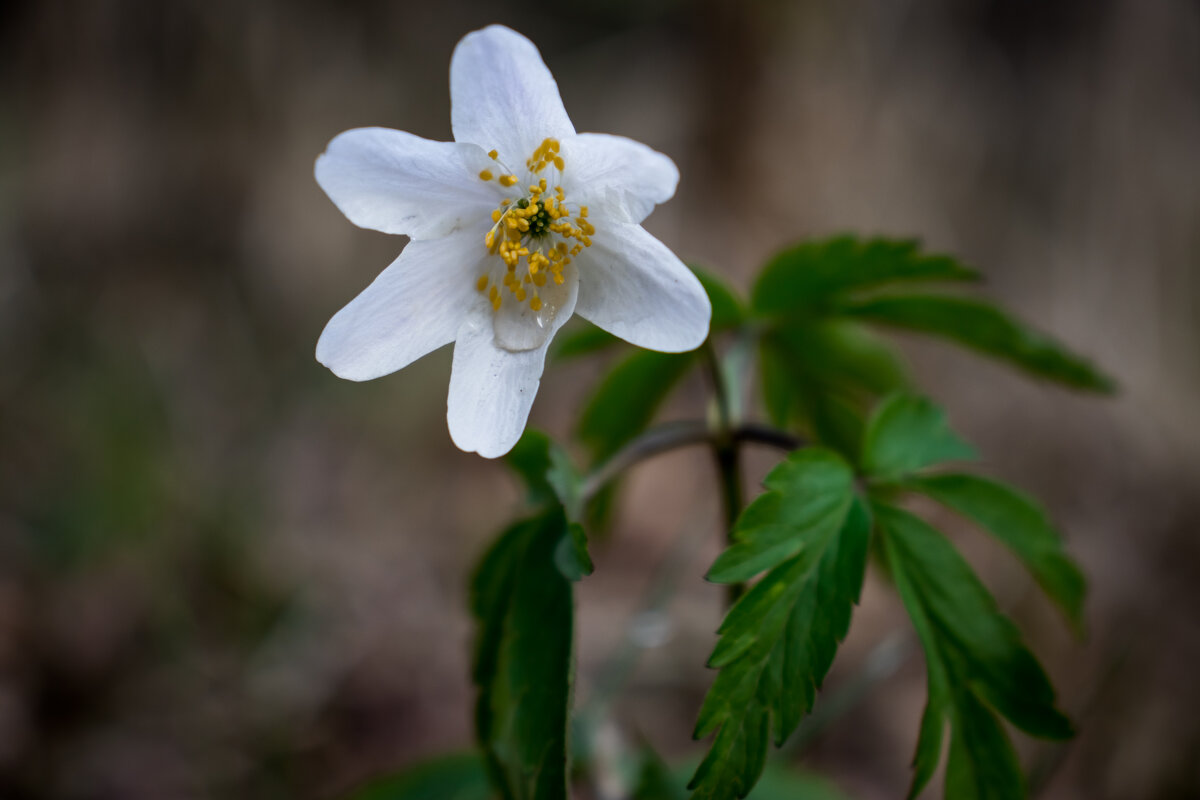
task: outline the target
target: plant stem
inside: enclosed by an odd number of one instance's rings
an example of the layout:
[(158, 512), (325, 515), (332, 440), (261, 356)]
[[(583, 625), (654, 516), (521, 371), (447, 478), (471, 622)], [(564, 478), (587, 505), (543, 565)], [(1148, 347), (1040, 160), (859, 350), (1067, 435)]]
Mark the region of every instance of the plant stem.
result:
[[(711, 440), (712, 448), (720, 482), (722, 507), (727, 541), (732, 543), (732, 531), (744, 505), (744, 494), (742, 484), (740, 450), (734, 435), (726, 383), (718, 356), (710, 338), (703, 346), (703, 353), (709, 372), (713, 388), (717, 413), (717, 428)], [(745, 583), (736, 583), (728, 586), (728, 602), (731, 607), (745, 591)]]
[[(583, 480), (579, 497), (586, 502), (624, 471), (642, 461), (662, 453), (688, 446), (715, 442), (715, 434), (707, 424), (698, 420), (690, 420), (667, 423), (650, 428), (618, 451)], [(785, 451), (796, 449), (806, 444), (803, 439), (792, 434), (758, 423), (746, 423), (731, 429), (730, 436), (737, 445), (748, 443), (760, 444)]]

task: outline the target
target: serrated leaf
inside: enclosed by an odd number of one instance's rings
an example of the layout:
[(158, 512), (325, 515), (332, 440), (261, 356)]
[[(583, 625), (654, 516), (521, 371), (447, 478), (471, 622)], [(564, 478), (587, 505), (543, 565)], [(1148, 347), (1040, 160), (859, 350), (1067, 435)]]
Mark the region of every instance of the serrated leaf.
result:
[(757, 498), (741, 514), (731, 534), (732, 545), (719, 556), (707, 575), (708, 580), (719, 583), (734, 583), (744, 581), (784, 561), (810, 542), (823, 542), (841, 527), (853, 495), (853, 473), (849, 465), (837, 454), (827, 450), (810, 448), (795, 452), (770, 472), (764, 482), (767, 492)]
[(589, 448), (595, 460), (603, 460), (635, 437), (648, 426), (662, 402), (694, 362), (694, 353), (663, 353), (646, 350), (639, 350), (618, 363), (603, 380), (594, 393), (583, 411), (578, 428), (578, 435)]
[(452, 754), (439, 757), (412, 766), (397, 774), (376, 779), (348, 796), (347, 800), (488, 800), (494, 796), (489, 781), (485, 760), (478, 752)]
[(1043, 509), (1031, 498), (1003, 484), (972, 475), (962, 474), (941, 474), (911, 479), (910, 486), (974, 521), (1011, 549), (1025, 565), (1048, 596), (1058, 604), (1077, 629), (1082, 626), (1083, 603), (1086, 592), (1086, 580), (1078, 567), (1066, 552), (1061, 537), (1052, 525)]
[(957, 437), (949, 427), (943, 411), (926, 398), (902, 393), (892, 395), (882, 402), (868, 421), (863, 444), (862, 465), (865, 472), (872, 477), (881, 480), (893, 480), (921, 469), (945, 461), (971, 460), (977, 457), (974, 449)]
[(865, 566), (870, 523), (864, 504), (853, 500), (838, 529), (824, 535), (824, 541), (807, 540), (798, 553), (772, 569), (733, 606), (720, 629), (721, 637), (709, 662), (722, 666), (700, 710), (694, 735), (697, 739), (716, 732), (716, 739), (691, 780), (692, 799), (745, 797), (757, 780), (763, 768), (772, 732), (777, 745), (785, 741), (811, 707), (839, 643), (848, 629), (852, 605), (858, 600)]
[(955, 765), (947, 770), (947, 796), (958, 798), (1022, 798), (1022, 777), (1006, 733), (994, 716), (995, 711), (1029, 734), (1046, 738), (1069, 738), (1073, 733), (1070, 723), (1055, 707), (1054, 691), (1040, 665), (1022, 642), (1016, 627), (1000, 613), (993, 598), (947, 539), (911, 513), (875, 502), (873, 508), (891, 573), (923, 645), (929, 674), (929, 699), (922, 722), (914, 764), (914, 780), (909, 796), (916, 797), (934, 771), (941, 746), (943, 725), (951, 723), (950, 759)]
[(567, 796), (567, 723), (572, 681), (573, 592), (570, 582), (560, 573), (555, 556), (561, 540), (570, 535), (562, 507), (552, 506), (537, 516), (508, 528), (483, 558), (473, 580), (471, 608), (478, 626), (473, 675), (479, 692), (476, 708), (476, 735), (487, 757), (494, 783), (506, 800), (564, 800)]
[(738, 326), (744, 321), (746, 314), (744, 307), (737, 295), (730, 287), (714, 275), (693, 265), (688, 265), (700, 282), (709, 298), (712, 310), (709, 330), (718, 331)]
[(843, 304), (839, 312), (852, 317), (941, 337), (982, 353), (1001, 359), (1030, 373), (1077, 389), (1104, 392), (1113, 392), (1114, 382), (1091, 363), (1045, 335), (1025, 326), (995, 306), (980, 300), (938, 295), (880, 297)]
[(801, 243), (778, 253), (765, 266), (752, 292), (752, 308), (759, 313), (789, 316), (826, 307), (836, 298), (851, 292), (874, 288), (896, 282), (931, 281), (966, 281), (978, 279), (977, 273), (947, 256), (922, 254), (916, 241), (879, 239), (861, 240), (848, 235), (835, 238)]

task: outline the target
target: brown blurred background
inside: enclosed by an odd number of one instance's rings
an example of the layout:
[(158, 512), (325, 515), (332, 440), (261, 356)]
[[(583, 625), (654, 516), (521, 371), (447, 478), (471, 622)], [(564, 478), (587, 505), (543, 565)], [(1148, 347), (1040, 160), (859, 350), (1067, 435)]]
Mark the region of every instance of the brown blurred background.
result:
[[(678, 197), (647, 222), (683, 258), (708, 265), (742, 288), (772, 249), (803, 236), (844, 231), (922, 237), (929, 247), (957, 254), (987, 273), (987, 292), (1112, 370), (1123, 387), (1115, 401), (1069, 395), (935, 344), (905, 342), (918, 376), (986, 455), (986, 469), (1038, 494), (1062, 524), (1092, 580), (1089, 639), (1078, 643), (1009, 557), (969, 530), (960, 541), (1044, 658), (1083, 734), (1067, 750), (1021, 741), (1039, 795), (1058, 799), (1200, 797), (1200, 431), (1193, 419), (1200, 393), (1200, 4), (1183, 0), (811, 0), (616, 0), (602, 3), (46, 0), (6, 4), (0, 14), (0, 798), (331, 798), (367, 777), (470, 742), (469, 636), (464, 593), (470, 562), (518, 505), (518, 491), (500, 465), (455, 451), (444, 428), (448, 350), (372, 384), (339, 382), (311, 358), (322, 324), (396, 255), (404, 240), (353, 228), (315, 186), (311, 165), (331, 137), (348, 127), (382, 125), (450, 139), (447, 64), (458, 37), (494, 20), (515, 26), (540, 45), (578, 129), (627, 134), (673, 156), (684, 174)], [(695, 450), (664, 457), (634, 472), (609, 542), (592, 545), (599, 569), (579, 586), (580, 702), (585, 702), (664, 558), (683, 578), (667, 617), (633, 626), (649, 650), (613, 710), (610, 742), (645, 736), (672, 759), (699, 753), (687, 736), (711, 674), (703, 669), (723, 595), (699, 580), (719, 541), (709, 462)], [(924, 695), (923, 673), (896, 598), (872, 580), (828, 688), (858, 702), (808, 741), (800, 758), (861, 798), (901, 797)], [(571, 363), (550, 369), (532, 420), (563, 436), (598, 367)], [(689, 559), (670, 555), (680, 533), (698, 528), (706, 540)], [(671, 413), (702, 411), (700, 382), (690, 383)], [(898, 666), (871, 671), (895, 651)]]

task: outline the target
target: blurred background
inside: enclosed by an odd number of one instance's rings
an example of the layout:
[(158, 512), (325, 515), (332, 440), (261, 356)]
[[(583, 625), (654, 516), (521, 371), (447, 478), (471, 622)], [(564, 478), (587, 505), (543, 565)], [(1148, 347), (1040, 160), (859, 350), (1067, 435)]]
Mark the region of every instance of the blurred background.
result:
[[(491, 22), (511, 24), (538, 43), (578, 129), (626, 134), (673, 156), (683, 172), (678, 195), (646, 224), (675, 251), (745, 289), (757, 264), (785, 242), (841, 231), (921, 237), (930, 249), (955, 253), (987, 274), (986, 293), (1108, 368), (1123, 387), (1111, 401), (1046, 388), (937, 344), (904, 342), (916, 374), (985, 455), (985, 469), (1040, 496), (1063, 527), (1092, 581), (1089, 637), (1079, 643), (1011, 559), (970, 530), (960, 542), (1030, 638), (1083, 732), (1067, 749), (1020, 741), (1038, 795), (1050, 798), (1186, 798), (1200, 796), (1200, 538), (1200, 427), (1195, 423), (1200, 375), (1200, 4), (1183, 0), (702, 0), (615, 0), (599, 3), (216, 0), (45, 0), (5, 4), (0, 14), (0, 798), (333, 798), (367, 778), (471, 742), (467, 577), (473, 560), (520, 503), (504, 467), (454, 450), (443, 423), (449, 350), (367, 385), (339, 381), (312, 359), (322, 325), (396, 256), (404, 240), (352, 227), (313, 182), (313, 160), (340, 130), (376, 124), (449, 140), (448, 58), (462, 34)], [(612, 709), (609, 743), (646, 738), (671, 760), (700, 754), (688, 736), (712, 674), (704, 669), (724, 595), (700, 579), (720, 540), (709, 459), (685, 450), (638, 467), (626, 488), (610, 540), (592, 545), (598, 569), (579, 586), (579, 702), (586, 703), (629, 627), (649, 648)], [(891, 590), (872, 580), (827, 687), (846, 702), (795, 756), (861, 799), (901, 796), (924, 697), (923, 667)], [(600, 365), (551, 366), (532, 423), (564, 437)], [(663, 617), (634, 615), (664, 562), (680, 574), (680, 592)], [(702, 413), (702, 383), (688, 384), (668, 415)], [(699, 528), (706, 540), (679, 548), (679, 534)]]

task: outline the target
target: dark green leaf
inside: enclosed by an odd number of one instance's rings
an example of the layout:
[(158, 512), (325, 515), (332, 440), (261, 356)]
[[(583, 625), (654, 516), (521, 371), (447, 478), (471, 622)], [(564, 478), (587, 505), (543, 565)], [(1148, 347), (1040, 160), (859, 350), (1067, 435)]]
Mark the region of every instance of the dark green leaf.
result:
[(960, 281), (977, 279), (977, 273), (947, 256), (921, 254), (916, 241), (879, 239), (861, 240), (847, 235), (831, 239), (801, 243), (777, 254), (765, 266), (752, 292), (752, 306), (755, 311), (771, 315), (790, 315), (824, 308), (835, 298), (850, 292), (873, 288), (900, 281)]
[(769, 765), (764, 769), (761, 779), (754, 789), (750, 800), (849, 800), (849, 796), (823, 777), (816, 775), (774, 765)]
[(569, 324), (569, 328), (556, 336), (552, 344), (552, 358), (557, 359), (569, 359), (592, 354), (623, 343), (621, 339), (596, 326), (581, 320), (577, 325), (574, 318)]
[(488, 800), (493, 797), (484, 758), (480, 754), (471, 752), (443, 756), (412, 766), (398, 774), (373, 781), (363, 788), (349, 796), (349, 800)]
[(1024, 798), (1026, 793), (1020, 765), (1010, 741), (999, 720), (969, 690), (958, 693), (958, 703), (952, 724), (954, 731), (947, 760), (945, 793), (948, 798), (979, 798), (983, 800), (1006, 800), (1010, 798)]
[(769, 419), (775, 425), (782, 428), (789, 428), (799, 399), (793, 378), (793, 371), (786, 352), (775, 346), (765, 335), (760, 341), (759, 356), (759, 366), (762, 385), (762, 400)]
[(719, 583), (734, 583), (744, 581), (781, 563), (811, 542), (823, 542), (841, 527), (853, 495), (853, 471), (843, 459), (832, 451), (810, 448), (794, 452), (770, 472), (764, 482), (767, 492), (757, 498), (741, 514), (731, 534), (733, 544), (719, 556), (707, 575), (708, 580)]
[(765, 337), (785, 354), (794, 371), (808, 376), (817, 383), (851, 394), (874, 397), (907, 387), (909, 381), (902, 363), (894, 351), (866, 327), (850, 321), (821, 319), (802, 323), (781, 325)]
[(794, 421), (814, 442), (831, 447), (851, 458), (858, 458), (866, 410), (881, 394), (907, 386), (908, 381), (901, 363), (892, 350), (861, 325), (840, 320), (808, 319), (802, 322), (785, 324), (765, 333), (760, 339), (760, 358), (764, 400), (769, 414), (776, 425), (789, 428)]
[(503, 457), (504, 462), (518, 474), (527, 489), (527, 503), (533, 506), (558, 502), (557, 493), (547, 477), (552, 467), (552, 455), (553, 441), (544, 433), (532, 428), (528, 428), (510, 452)]
[(594, 566), (587, 549), (587, 537), (584, 527), (578, 523), (570, 523), (555, 552), (555, 563), (559, 570), (568, 580), (577, 581), (593, 572)]
[(745, 311), (741, 302), (734, 291), (718, 278), (710, 273), (694, 266), (689, 265), (704, 288), (709, 298), (712, 308), (710, 330), (715, 331), (735, 327), (741, 324), (745, 318)]
[(1065, 551), (1062, 540), (1045, 513), (1031, 498), (1005, 485), (976, 476), (963, 474), (944, 474), (911, 479), (910, 486), (978, 523), (1011, 549), (1020, 558), (1043, 589), (1062, 609), (1077, 628), (1082, 625), (1083, 602), (1086, 592), (1086, 580), (1078, 567)]
[(556, 554), (563, 538), (570, 536), (562, 507), (553, 506), (534, 518), (518, 523), (506, 531), (483, 558), (472, 582), (472, 611), (479, 625), (473, 675), (480, 692), (476, 707), (476, 734), (487, 756), (494, 782), (506, 800), (564, 800), (567, 796), (567, 722), (572, 680), (573, 593), (571, 585), (556, 566)]
[(1021, 772), (1006, 734), (992, 709), (1029, 734), (1049, 738), (1067, 738), (1074, 734), (1068, 720), (1054, 707), (1054, 691), (1038, 662), (1024, 645), (1015, 626), (999, 612), (993, 598), (948, 540), (911, 513), (876, 503), (873, 508), (892, 575), (922, 643), (929, 672), (929, 698), (919, 737), (910, 798), (918, 794), (936, 767), (945, 723), (951, 723), (950, 763), (947, 772), (947, 796), (958, 798), (1018, 798), (1023, 796)]
[(673, 773), (655, 752), (645, 748), (642, 755), (638, 778), (633, 794), (633, 800), (687, 800), (687, 795), (685, 784), (686, 778)]
[(1075, 355), (1050, 338), (1023, 325), (992, 305), (982, 301), (951, 296), (925, 295), (921, 296), (888, 296), (843, 304), (841, 312), (856, 318), (907, 329), (945, 338), (972, 349), (1006, 361), (1032, 374), (1083, 390), (1110, 392), (1114, 387), (1113, 381), (1085, 359)]
[(583, 411), (578, 430), (579, 436), (588, 446), (596, 460), (601, 460), (612, 454), (646, 428), (664, 399), (693, 363), (694, 352), (676, 354), (639, 350), (620, 362), (602, 382)]
[[(768, 762), (763, 769), (759, 780), (749, 795), (752, 800), (849, 800), (849, 796), (830, 781), (819, 775), (788, 765), (783, 765), (777, 762)], [(695, 772), (696, 765), (685, 763), (671, 770), (671, 778), (681, 790), (689, 776)], [(647, 795), (644, 799), (639, 795), (635, 800), (680, 800), (687, 797), (686, 792), (680, 795), (674, 793)]]
[(745, 797), (762, 772), (772, 731), (777, 745), (785, 741), (812, 706), (816, 694), (831, 664), (838, 644), (848, 629), (852, 605), (858, 600), (865, 566), (870, 523), (864, 504), (855, 500), (843, 514), (841, 524), (832, 531), (809, 529), (800, 551), (772, 569), (733, 606), (719, 630), (721, 636), (709, 664), (721, 668), (702, 706), (694, 734), (696, 739), (717, 732), (710, 750), (692, 778), (693, 799)]
[(863, 445), (862, 466), (868, 474), (877, 479), (892, 480), (940, 462), (973, 459), (976, 455), (974, 450), (955, 435), (948, 425), (943, 411), (926, 398), (905, 394), (894, 394), (882, 402), (868, 422)]

